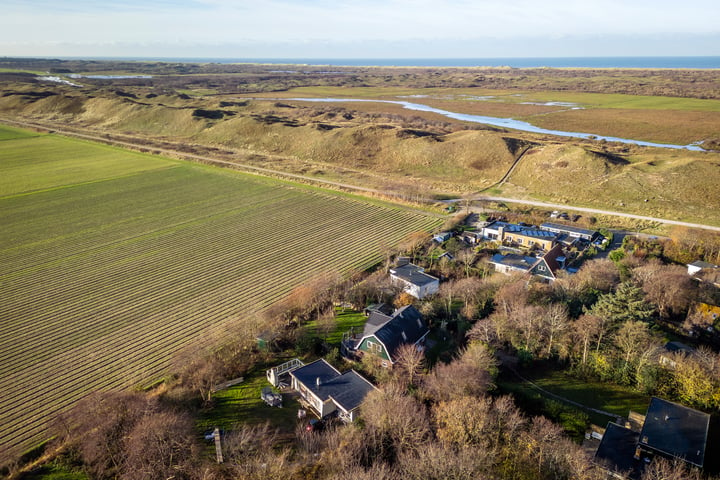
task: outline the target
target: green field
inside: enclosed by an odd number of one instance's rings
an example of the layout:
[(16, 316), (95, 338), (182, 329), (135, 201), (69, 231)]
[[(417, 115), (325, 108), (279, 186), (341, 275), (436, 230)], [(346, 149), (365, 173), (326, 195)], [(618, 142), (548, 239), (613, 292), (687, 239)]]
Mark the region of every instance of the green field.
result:
[[(650, 401), (649, 397), (625, 387), (604, 382), (588, 380), (582, 380), (557, 370), (539, 370), (528, 376), (529, 380), (544, 390), (553, 394), (594, 409), (605, 411), (615, 416), (627, 417), (630, 410), (644, 414)], [(556, 398), (547, 395), (526, 382), (521, 381), (513, 375), (508, 374), (498, 382), (501, 391), (514, 394), (519, 397), (521, 402), (529, 402), (541, 406), (543, 401), (562, 402)], [(581, 411), (588, 415), (590, 421), (602, 427), (610, 420), (615, 420), (612, 416), (603, 415), (589, 410), (583, 410), (571, 404), (566, 404), (567, 409)]]
[[(320, 87), (301, 87), (273, 96), (300, 97), (304, 96), (313, 97), (359, 98), (366, 99), (404, 99), (412, 102), (425, 103), (429, 100), (442, 100), (458, 102), (459, 111), (466, 112), (461, 106), (482, 103), (499, 103), (522, 104), (528, 102), (565, 102), (580, 105), (586, 108), (640, 109), (720, 112), (720, 100), (639, 95), (596, 93), (561, 91), (539, 91), (505, 90), (474, 88), (411, 88), (389, 87), (358, 87), (352, 88), (328, 86)], [(418, 98), (403, 98), (417, 96)]]
[(48, 135), (10, 139), (13, 130), (0, 128), (0, 169), (0, 390), (0, 461), (44, 439), (48, 420), (92, 390), (127, 387), (152, 381), (165, 374), (173, 354), (185, 346), (218, 335), (231, 324), (266, 307), (304, 281), (325, 271), (346, 271), (369, 266), (380, 260), (380, 244), (393, 244), (411, 232), (436, 226), (441, 220), (398, 207), (240, 173), (152, 156)]

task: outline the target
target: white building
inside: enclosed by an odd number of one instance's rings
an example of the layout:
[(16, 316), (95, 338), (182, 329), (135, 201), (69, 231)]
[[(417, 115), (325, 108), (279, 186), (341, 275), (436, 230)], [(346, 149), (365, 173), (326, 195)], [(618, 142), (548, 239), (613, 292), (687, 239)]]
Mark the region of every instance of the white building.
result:
[(392, 283), (398, 285), (402, 285), (404, 291), (416, 298), (421, 299), (437, 292), (439, 288), (439, 279), (430, 275), (424, 273), (424, 269), (413, 264), (407, 264), (402, 266), (393, 268), (389, 271)]

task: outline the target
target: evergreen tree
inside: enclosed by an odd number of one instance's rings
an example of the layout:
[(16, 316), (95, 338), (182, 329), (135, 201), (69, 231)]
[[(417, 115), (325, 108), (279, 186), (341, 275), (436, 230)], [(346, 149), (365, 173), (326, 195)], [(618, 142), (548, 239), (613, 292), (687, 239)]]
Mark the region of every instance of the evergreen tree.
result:
[(622, 282), (614, 292), (601, 295), (590, 311), (591, 314), (605, 318), (615, 325), (628, 321), (647, 321), (651, 319), (655, 311), (653, 306), (646, 301), (642, 289), (629, 282)]

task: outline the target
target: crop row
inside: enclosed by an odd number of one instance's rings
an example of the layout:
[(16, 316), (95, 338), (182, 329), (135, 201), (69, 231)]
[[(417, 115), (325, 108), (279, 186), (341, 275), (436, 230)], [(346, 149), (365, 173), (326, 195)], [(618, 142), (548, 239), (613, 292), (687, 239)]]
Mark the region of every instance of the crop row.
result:
[[(31, 277), (28, 280), (34, 279), (41, 284), (38, 287), (42, 286), (44, 296), (51, 296), (53, 286), (47, 284), (47, 272), (42, 271)], [(101, 278), (87, 278), (88, 268), (92, 265), (86, 262), (77, 266), (86, 284), (94, 285), (104, 279)], [(208, 270), (213, 270), (217, 268), (221, 268), (228, 259), (216, 256), (216, 250), (206, 249), (210, 258), (206, 261), (212, 261), (214, 256), (218, 258), (212, 264), (208, 264)], [(61, 291), (67, 290), (68, 284), (68, 279), (73, 278), (73, 273), (67, 269), (64, 269), (64, 274), (62, 278), (58, 278), (54, 287)], [(249, 232), (249, 238), (240, 238), (240, 243), (253, 243), (256, 245), (261, 245), (259, 242), (250, 242), (253, 236), (258, 236), (258, 231)], [(317, 234), (324, 234), (334, 239), (337, 232), (333, 231), (314, 229)], [(95, 261), (100, 263), (104, 266), (111, 265), (112, 259), (108, 260), (107, 258), (101, 257)], [(12, 290), (8, 288), (6, 294), (6, 306), (12, 305), (11, 301), (12, 297)], [(173, 258), (179, 253), (176, 248), (164, 250), (166, 254)], [(181, 242), (187, 239), (178, 239), (174, 237), (168, 240), (176, 246), (179, 241)], [(27, 285), (22, 285), (18, 287), (18, 293), (24, 292), (27, 288)], [(306, 232), (294, 232), (299, 235), (309, 236), (313, 230)], [(346, 225), (337, 225), (336, 230), (346, 229)], [(156, 256), (152, 261), (153, 267), (157, 264), (159, 259)], [(132, 254), (129, 255), (123, 254), (122, 259), (132, 258)], [(183, 264), (176, 266), (181, 270), (187, 270)], [(21, 305), (25, 302), (22, 297), (17, 299)], [(145, 251), (145, 247), (141, 244), (139, 248), (141, 252)], [(194, 249), (199, 246), (191, 244), (189, 248)], [(155, 242), (152, 247), (163, 247)], [(225, 241), (233, 241), (235, 244), (237, 239), (233, 238)], [(191, 236), (202, 232), (191, 232)], [(243, 255), (247, 255), (247, 252), (239, 252)], [(288, 242), (285, 238), (280, 240), (284, 242)], [(356, 216), (353, 220), (359, 220)], [(222, 233), (213, 231), (213, 233)], [(106, 269), (103, 269), (102, 275)]]
[[(196, 262), (206, 268), (212, 259), (211, 269), (205, 268), (203, 272), (192, 271), (186, 261), (175, 266), (175, 271), (166, 272), (156, 278), (167, 285), (154, 284), (143, 276), (133, 278), (135, 284), (131, 286), (125, 283), (114, 286), (115, 297), (109, 297), (106, 289), (100, 289), (93, 297), (98, 307), (103, 307), (112, 311), (114, 304), (127, 306), (139, 301), (147, 301), (147, 291), (153, 291), (152, 302), (153, 306), (163, 305), (162, 297), (171, 296), (170, 304), (175, 300), (171, 285), (182, 284), (181, 272), (185, 274), (184, 280), (186, 284), (194, 279), (201, 278), (205, 290), (216, 288), (218, 284), (226, 281), (228, 265), (226, 261), (232, 259), (234, 252), (227, 252), (226, 256), (211, 259), (201, 258)], [(82, 312), (64, 312), (62, 313), (86, 316), (90, 323), (107, 312), (100, 310), (92, 310), (93, 305), (86, 294), (74, 300), (73, 306), (82, 308)], [(265, 272), (276, 275), (274, 271), (256, 262), (256, 257), (248, 257), (241, 259), (249, 261), (247, 275), (251, 277)], [(43, 298), (45, 307), (57, 306), (67, 294), (67, 290), (59, 292), (59, 298), (49, 297)], [(301, 263), (297, 266), (279, 265), (276, 269), (287, 269), (294, 275), (293, 269), (302, 267), (308, 261), (296, 256), (295, 261)], [(89, 277), (74, 289), (81, 291), (96, 285), (94, 277)], [(47, 325), (62, 331), (67, 335), (67, 326), (62, 322), (48, 322)], [(29, 337), (37, 337), (38, 333), (45, 333), (51, 336), (57, 332), (39, 332), (34, 328), (27, 327)], [(33, 308), (36, 315), (42, 314), (43, 303), (33, 302)], [(7, 334), (16, 341), (24, 339), (19, 330)], [(342, 250), (342, 245), (333, 245), (331, 241), (329, 246), (336, 252)], [(62, 341), (53, 345), (54, 348), (63, 347)], [(6, 354), (11, 357), (16, 353), (9, 349)], [(356, 236), (357, 244), (364, 241), (360, 236)], [(232, 265), (232, 270), (238, 270), (237, 265)], [(79, 326), (85, 331), (88, 325)], [(179, 257), (171, 252), (170, 256), (175, 258)], [(92, 315), (86, 315), (89, 309)], [(44, 353), (49, 356), (52, 351)], [(354, 254), (361, 253), (359, 249)], [(50, 311), (48, 316), (55, 312)], [(176, 290), (181, 287), (174, 286)], [(117, 302), (113, 303), (114, 298)]]
[[(77, 361), (59, 362), (57, 358), (47, 360), (57, 366), (53, 368), (40, 367), (40, 374), (29, 380), (33, 382), (41, 382), (43, 390), (50, 391), (55, 395), (37, 395), (40, 400), (37, 405), (27, 403), (27, 390), (33, 386), (20, 382), (16, 386), (21, 386), (19, 397), (12, 396), (12, 385), (3, 385), (10, 401), (17, 400), (23, 411), (43, 410), (61, 408), (71, 403), (82, 395), (84, 391), (76, 385), (90, 383), (92, 389), (110, 386), (106, 384), (99, 384), (86, 377), (88, 372), (103, 379), (118, 377), (107, 373), (119, 369), (118, 361), (111, 361), (107, 357), (98, 359), (85, 368), (78, 368)], [(146, 331), (131, 325), (129, 335), (122, 335), (118, 332), (113, 332), (117, 339), (116, 343), (126, 347), (123, 351), (109, 351), (107, 356), (122, 359), (119, 363), (125, 362), (126, 355), (140, 356), (143, 360), (143, 367), (156, 373), (167, 360), (167, 348), (160, 347), (158, 335), (173, 345), (181, 344), (189, 336), (196, 335), (197, 331), (191, 329), (189, 333), (176, 324), (158, 327), (151, 322), (152, 316), (143, 322), (149, 325)], [(226, 314), (229, 306), (237, 316), (241, 306), (231, 304), (240, 300), (226, 295), (225, 291), (215, 290), (221, 293), (204, 300), (215, 303), (215, 310), (201, 310), (198, 321), (206, 324), (212, 319)], [(276, 289), (269, 289), (259, 286), (253, 290), (249, 290), (250, 298), (246, 297), (243, 305), (258, 307), (258, 294), (265, 293), (272, 299), (277, 295)], [(97, 350), (106, 351), (112, 347), (106, 338), (100, 338), (101, 345), (90, 344), (80, 352), (72, 352), (76, 359), (86, 358), (87, 354)], [(286, 264), (279, 266), (291, 276), (297, 276), (297, 269), (310, 270), (307, 260), (299, 256), (294, 264)], [(326, 258), (317, 257), (317, 268), (322, 268), (326, 261), (330, 264), (335, 263), (329, 254)], [(160, 352), (153, 357), (140, 347), (144, 345), (151, 345)], [(356, 243), (346, 244), (351, 251), (350, 255), (360, 254), (360, 248)], [(107, 380), (115, 386), (124, 384), (124, 380)], [(131, 317), (140, 318), (151, 313), (141, 311)], [(22, 418), (23, 429), (28, 429), (27, 418)], [(69, 381), (63, 372), (73, 372), (69, 374), (75, 381)], [(277, 268), (266, 272), (270, 275), (278, 274)], [(287, 279), (278, 278), (278, 284), (282, 285)], [(358, 235), (358, 244), (362, 243), (362, 235)], [(14, 416), (21, 412), (9, 412)], [(48, 378), (56, 380), (48, 382)], [(174, 332), (169, 336), (168, 331)], [(134, 337), (136, 341), (130, 341)]]
[[(167, 347), (158, 348), (158, 342), (163, 339), (165, 343), (176, 344), (198, 333), (197, 329), (193, 325), (185, 326), (185, 330), (179, 329), (174, 324), (170, 336), (149, 321), (148, 332), (131, 330), (118, 341), (125, 348), (120, 351), (108, 350), (108, 345), (89, 345), (80, 352), (73, 352), (72, 355), (81, 358), (90, 351), (100, 348), (107, 353), (108, 357), (103, 358), (84, 368), (78, 368), (72, 357), (64, 361), (60, 358), (54, 360), (56, 367), (43, 371), (37, 380), (43, 383), (43, 387), (52, 391), (52, 395), (44, 395), (42, 401), (34, 402), (27, 402), (27, 386), (20, 394), (21, 398), (17, 398), (21, 410), (26, 412), (35, 410), (34, 406), (41, 407), (44, 412), (49, 408), (66, 406), (84, 393), (78, 388), (77, 379), (83, 384), (91, 384), (92, 388), (108, 387), (112, 382), (115, 387), (126, 383), (122, 380), (113, 382), (107, 378), (117, 378), (117, 375), (109, 375), (124, 365), (124, 357), (127, 353), (142, 356), (145, 370), (151, 365), (158, 366), (156, 362), (167, 363)], [(214, 312), (201, 311), (194, 316), (205, 321), (214, 316)], [(27, 429), (30, 418), (18, 418), (24, 429)], [(216, 309), (225, 310), (220, 295), (217, 299)], [(148, 352), (148, 345), (154, 346), (151, 350), (159, 350), (153, 358), (152, 351)], [(19, 411), (9, 411), (10, 416), (18, 416)], [(12, 425), (8, 425), (8, 432), (14, 430)], [(124, 340), (127, 338), (135, 338), (135, 342)], [(105, 382), (89, 381), (93, 379), (101, 379)], [(15, 400), (12, 395), (8, 395), (10, 401)], [(75, 369), (67, 369), (74, 365)]]
[[(0, 452), (15, 452), (44, 436), (49, 417), (66, 410), (92, 390), (122, 388), (164, 375), (178, 351), (187, 348), (198, 351), (289, 292), (295, 286), (324, 271), (346, 272), (371, 265), (379, 259), (379, 244), (394, 244), (407, 234), (438, 222), (422, 215), (229, 172), (164, 161), (161, 171), (140, 163), (116, 166), (122, 155), (99, 155), (68, 144), (55, 154), (45, 141), (37, 152), (49, 151), (54, 157), (32, 162), (23, 170), (22, 153), (0, 149), (0, 168), (9, 173), (0, 187), (22, 186), (29, 172), (37, 189), (69, 182), (66, 188), (13, 197), (0, 190), (0, 265), (0, 390)], [(76, 186), (70, 166), (97, 159), (80, 180), (92, 182)], [(34, 176), (47, 166), (47, 176)]]

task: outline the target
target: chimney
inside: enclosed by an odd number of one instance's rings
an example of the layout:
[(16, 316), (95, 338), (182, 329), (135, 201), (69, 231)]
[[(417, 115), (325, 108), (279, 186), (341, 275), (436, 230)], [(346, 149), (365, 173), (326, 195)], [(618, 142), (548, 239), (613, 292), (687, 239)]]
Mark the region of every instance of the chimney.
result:
[(321, 386), (321, 382), (320, 377), (316, 377), (316, 386)]

